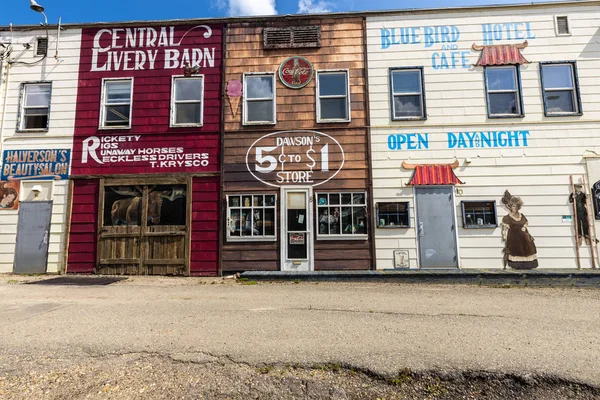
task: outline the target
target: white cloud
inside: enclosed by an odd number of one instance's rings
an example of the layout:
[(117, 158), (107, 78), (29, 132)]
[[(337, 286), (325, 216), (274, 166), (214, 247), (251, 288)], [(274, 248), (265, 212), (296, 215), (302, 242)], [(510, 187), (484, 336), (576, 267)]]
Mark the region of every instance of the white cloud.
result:
[(278, 13), (275, 7), (275, 0), (218, 0), (218, 3), (223, 4), (223, 2), (229, 3), (227, 8), (229, 16), (247, 16), (270, 15), (274, 15)]
[(298, 13), (324, 13), (333, 11), (329, 2), (321, 0), (316, 0), (316, 2), (313, 0), (298, 0)]

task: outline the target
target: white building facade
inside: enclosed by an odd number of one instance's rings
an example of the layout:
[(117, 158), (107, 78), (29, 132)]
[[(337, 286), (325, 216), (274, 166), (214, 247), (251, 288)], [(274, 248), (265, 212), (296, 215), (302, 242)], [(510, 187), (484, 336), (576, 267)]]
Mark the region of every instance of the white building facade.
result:
[[(600, 3), (596, 1), (416, 11), (387, 14), (372, 14), (367, 19), (368, 68), (376, 255), (378, 269), (405, 268), (517, 268), (591, 268), (598, 265), (594, 234), (600, 223), (600, 207), (595, 203), (600, 190)], [(570, 194), (577, 190), (580, 182), (587, 199), (576, 193), (570, 203)], [(575, 223), (582, 230), (579, 248)], [(504, 203), (515, 206), (511, 215)]]
[(56, 25), (44, 27), (21, 27), (17, 29), (5, 28), (0, 30), (0, 153), (2, 157), (0, 161), (0, 273), (29, 273), (60, 272), (64, 266), (70, 164), (74, 127), (81, 33), (80, 29), (59, 29)]

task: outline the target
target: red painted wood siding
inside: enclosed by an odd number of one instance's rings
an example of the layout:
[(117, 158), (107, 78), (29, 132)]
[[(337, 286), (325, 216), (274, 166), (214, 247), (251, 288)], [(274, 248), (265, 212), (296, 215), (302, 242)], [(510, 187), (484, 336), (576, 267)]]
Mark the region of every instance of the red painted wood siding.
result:
[[(223, 25), (178, 25), (121, 27), (117, 26), (106, 28), (87, 28), (82, 31), (81, 52), (71, 175), (112, 174), (148, 174), (210, 172), (220, 172), (220, 135), (222, 47)], [(82, 162), (83, 143), (88, 137), (100, 140), (105, 137), (131, 137), (131, 142), (119, 142), (119, 149), (141, 149), (180, 148), (187, 154), (208, 153), (209, 164), (204, 166), (151, 166), (148, 161), (127, 161), (122, 157), (99, 163), (89, 155), (86, 163)], [(172, 76), (184, 74), (185, 52), (198, 54), (198, 49), (204, 54), (198, 72), (204, 76), (203, 127), (170, 127), (170, 112)], [(103, 78), (133, 78), (133, 94), (130, 129), (99, 129)], [(126, 71), (123, 63), (126, 56), (131, 60), (146, 58), (147, 62), (137, 66), (145, 69), (130, 70), (136, 66), (133, 60)], [(122, 60), (118, 68), (112, 63), (112, 70), (97, 71), (105, 66), (108, 58)], [(139, 38), (148, 36), (151, 30), (158, 33), (156, 39), (152, 43), (139, 42)], [(169, 68), (174, 64), (167, 55), (179, 52), (177, 68)], [(134, 45), (126, 40), (127, 34), (135, 32), (138, 40)], [(205, 48), (210, 55), (214, 51), (214, 63), (207, 61)], [(150, 54), (155, 55), (153, 70), (148, 60)], [(100, 157), (101, 148), (95, 152)]]
[(73, 186), (73, 202), (69, 240), (67, 273), (93, 273), (95, 268), (96, 260), (97, 229), (98, 223), (97, 218), (98, 214), (99, 184), (99, 180), (76, 180)]
[(219, 220), (219, 199), (220, 179), (216, 178), (194, 178), (192, 186), (193, 195), (192, 206), (191, 262), (190, 269), (190, 275), (216, 276), (218, 274)]

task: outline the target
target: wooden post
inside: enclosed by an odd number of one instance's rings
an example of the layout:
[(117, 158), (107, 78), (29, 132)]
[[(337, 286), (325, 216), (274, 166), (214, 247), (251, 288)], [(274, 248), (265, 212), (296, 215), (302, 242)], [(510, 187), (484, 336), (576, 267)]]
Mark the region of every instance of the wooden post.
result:
[(573, 181), (573, 177), (574, 176), (570, 175), (570, 185), (571, 193), (573, 196), (573, 203), (572, 201), (573, 211), (574, 220), (575, 236), (576, 242), (575, 242), (577, 261), (578, 269), (581, 269), (581, 265), (579, 245), (579, 236), (578, 229), (577, 214), (575, 194)]
[(593, 203), (591, 208), (590, 208), (587, 200), (591, 194), (589, 190), (586, 182), (585, 175), (582, 175), (583, 190), (586, 196), (586, 207), (587, 213), (586, 217), (588, 222), (588, 232), (590, 240), (591, 262), (592, 269), (596, 269), (596, 238), (594, 220), (590, 218), (590, 212), (593, 208)]

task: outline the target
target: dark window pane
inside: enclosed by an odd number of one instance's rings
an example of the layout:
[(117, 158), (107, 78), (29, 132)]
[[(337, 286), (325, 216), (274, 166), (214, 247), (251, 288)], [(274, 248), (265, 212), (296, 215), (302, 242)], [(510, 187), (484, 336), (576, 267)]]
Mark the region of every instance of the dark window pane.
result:
[(241, 226), (242, 236), (251, 236), (252, 234), (252, 214), (250, 209), (242, 209), (241, 216)]
[(329, 194), (329, 200), (331, 205), (339, 205), (340, 203), (340, 195), (337, 193), (333, 193)]
[(501, 67), (503, 68), (487, 68), (486, 71), (487, 83), (487, 87), (489, 91), (500, 90), (516, 90), (516, 71), (514, 67), (507, 68)]
[(229, 232), (230, 236), (240, 236), (241, 234), (241, 230), (240, 211), (239, 209), (235, 209), (230, 211)]
[(552, 91), (550, 92), (545, 92), (545, 96), (547, 111), (551, 113), (554, 112), (576, 112), (573, 96), (573, 91)]
[(542, 71), (544, 88), (573, 88), (573, 82), (572, 69), (570, 64), (565, 64), (561, 65), (542, 65)]
[(141, 223), (142, 201), (142, 192), (139, 187), (131, 186), (117, 186), (115, 187), (105, 186), (103, 218), (104, 226), (119, 226), (123, 225), (132, 226), (139, 226)]
[(329, 228), (330, 234), (341, 234), (341, 222), (340, 218), (341, 218), (339, 207), (330, 207), (329, 210), (330, 215), (329, 222)]
[(347, 110), (347, 103), (346, 98), (333, 98), (329, 99), (328, 98), (324, 99), (320, 99), (321, 105), (321, 111), (320, 119), (337, 119), (346, 120), (348, 119)]
[(46, 115), (26, 115), (24, 118), (24, 129), (46, 129), (48, 126), (48, 116)]
[(268, 100), (266, 101), (251, 101), (247, 102), (247, 121), (252, 122), (272, 122), (274, 118), (273, 117), (273, 100)]
[(232, 207), (240, 207), (240, 197), (238, 196), (230, 196), (229, 199), (229, 206)]
[(366, 204), (365, 199), (365, 194), (363, 193), (354, 193), (353, 196), (353, 204), (358, 205), (356, 204), (364, 205)]
[(518, 98), (516, 93), (489, 93), (490, 110), (490, 114), (494, 115), (497, 114), (519, 114), (518, 102)]
[(149, 226), (182, 225), (186, 225), (186, 187), (182, 185), (171, 186), (169, 185), (162, 185), (149, 188), (148, 193), (147, 224)]
[(305, 233), (288, 233), (288, 255), (287, 253), (289, 259), (307, 259), (307, 239)]
[(330, 218), (333, 218), (333, 216), (330, 216), (328, 207), (322, 207), (318, 209), (318, 218), (319, 234), (328, 234), (329, 232)]
[(318, 204), (319, 205), (328, 205), (328, 195), (326, 194), (318, 194), (317, 198)]
[(252, 196), (243, 196), (242, 199), (242, 206), (245, 207), (250, 207), (252, 204)]
[(129, 125), (129, 121), (130, 105), (124, 105), (122, 106), (106, 106), (106, 125), (115, 126)]
[(341, 204), (351, 204), (352, 202), (352, 194), (348, 193), (345, 193), (341, 195)]
[(347, 86), (346, 73), (320, 73), (319, 76), (319, 96), (345, 96), (347, 93)]
[(275, 196), (273, 195), (266, 195), (265, 198), (265, 206), (275, 206)]
[(263, 196), (261, 195), (257, 195), (253, 196), (253, 206), (263, 206)]
[(394, 96), (394, 105), (395, 117), (405, 117), (422, 116), (421, 105), (421, 97), (417, 95), (413, 96)]
[(185, 103), (183, 104), (176, 104), (176, 111), (175, 124), (199, 124), (201, 121), (201, 103)]
[(378, 219), (377, 223), (379, 227), (386, 226), (409, 226), (408, 211), (408, 202), (402, 202), (400, 203), (378, 203)]
[(267, 236), (274, 236), (275, 234), (275, 210), (273, 209), (265, 209), (264, 212), (264, 223), (265, 227), (264, 230), (264, 234)]
[(352, 207), (342, 207), (341, 211), (342, 223), (342, 233), (345, 234), (353, 234), (355, 228), (353, 227), (352, 222)]
[(353, 230), (354, 234), (366, 234), (367, 232), (366, 211), (365, 207), (353, 207)]
[(497, 226), (495, 206), (494, 202), (489, 201), (487, 202), (463, 202), (463, 208), (464, 212), (463, 219), (463, 225), (466, 227), (482, 227)]
[(259, 98), (273, 98), (273, 81), (272, 77), (268, 76), (262, 77), (246, 77), (246, 96), (248, 99)]
[(421, 80), (420, 71), (412, 70), (410, 71), (396, 71), (392, 72), (393, 94), (403, 93), (421, 93)]
[(184, 100), (201, 100), (202, 82), (200, 79), (177, 79), (175, 82), (175, 98), (177, 101)]
[(260, 209), (254, 209), (253, 216), (253, 235), (256, 236), (261, 236), (263, 235), (264, 225), (264, 210), (259, 208)]

